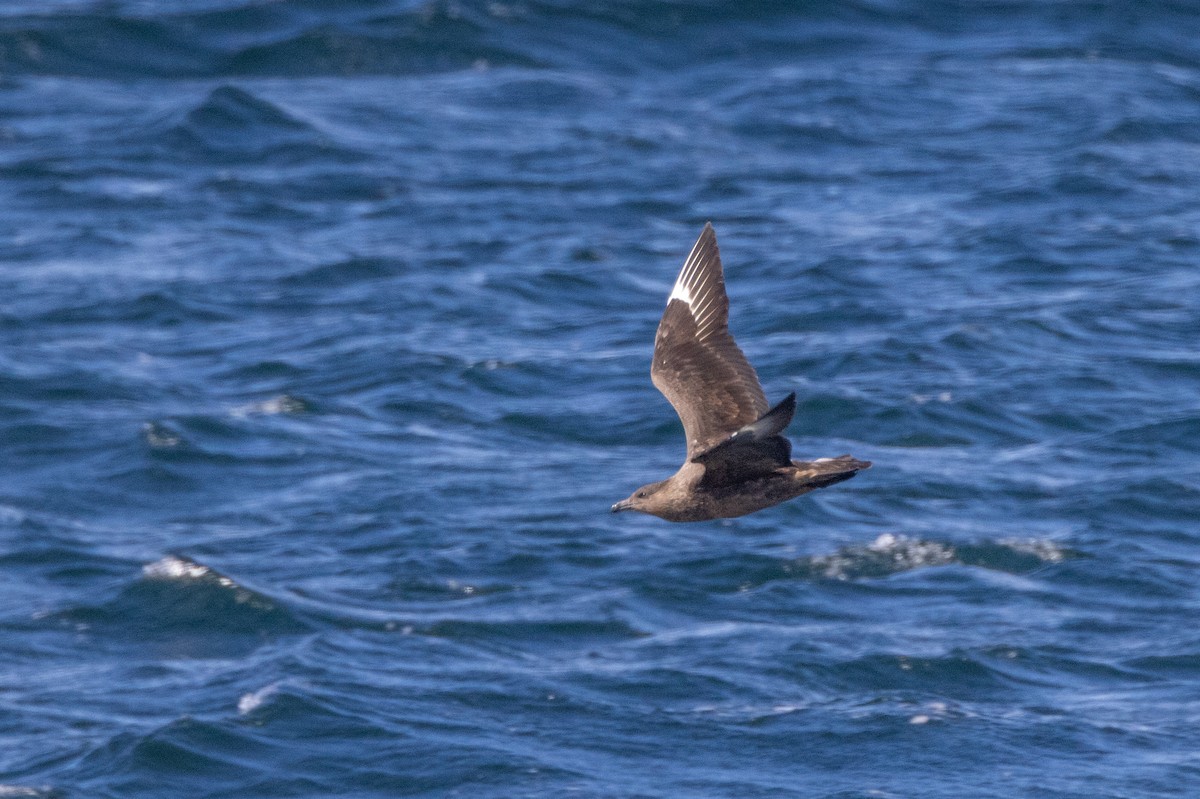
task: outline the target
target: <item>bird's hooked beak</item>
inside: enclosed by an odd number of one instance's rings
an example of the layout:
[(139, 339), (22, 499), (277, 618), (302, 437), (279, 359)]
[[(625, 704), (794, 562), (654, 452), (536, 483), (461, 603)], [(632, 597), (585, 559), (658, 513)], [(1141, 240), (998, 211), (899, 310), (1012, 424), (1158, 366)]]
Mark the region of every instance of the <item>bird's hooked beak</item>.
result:
[(616, 513), (627, 510), (632, 509), (632, 503), (628, 500), (624, 500), (611, 505), (611, 513)]

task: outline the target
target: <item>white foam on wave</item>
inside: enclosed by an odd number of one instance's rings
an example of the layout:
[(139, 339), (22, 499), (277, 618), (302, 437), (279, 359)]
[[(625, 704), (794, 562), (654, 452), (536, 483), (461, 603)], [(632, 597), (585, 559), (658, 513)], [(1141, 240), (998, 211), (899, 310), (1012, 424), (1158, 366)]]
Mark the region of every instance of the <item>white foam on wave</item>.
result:
[(1020, 553), (1030, 554), (1047, 563), (1057, 563), (1066, 559), (1068, 550), (1055, 542), (1042, 539), (1001, 539), (997, 543)]
[(914, 394), (910, 396), (911, 401), (919, 405), (923, 405), (930, 402), (949, 403), (953, 401), (953, 396), (951, 392), (947, 391), (942, 391), (935, 394)]
[[(845, 548), (831, 555), (815, 556), (809, 563), (826, 578), (843, 580), (874, 576), (883, 576), (923, 568), (941, 566), (964, 562), (957, 548), (951, 544), (888, 533), (880, 535), (869, 545)], [(1042, 539), (1003, 539), (993, 543), (1015, 553), (1034, 556), (1043, 563), (1058, 563), (1068, 558), (1068, 550), (1054, 542)], [(972, 565), (988, 566), (968, 558), (966, 562)]]
[(181, 437), (162, 424), (151, 422), (143, 423), (142, 430), (143, 438), (152, 449), (176, 449), (183, 443)]
[(279, 691), (281, 682), (273, 682), (253, 692), (247, 693), (240, 697), (237, 704), (237, 708), (240, 715), (245, 715), (251, 713)]
[(925, 712), (916, 714), (910, 717), (908, 723), (911, 725), (924, 725), (938, 719), (946, 719), (950, 714), (950, 707), (944, 702), (936, 701), (930, 703), (924, 708)]
[(3, 522), (15, 525), (24, 522), (28, 517), (26, 513), (20, 509), (13, 506), (0, 504), (0, 522)]
[(183, 556), (169, 555), (162, 559), (142, 566), (143, 580), (175, 584), (182, 590), (211, 590), (216, 589), (228, 592), (235, 603), (245, 605), (261, 612), (274, 612), (278, 608), (272, 599), (240, 584), (233, 579), (209, 567)]
[(286, 394), (282, 394), (263, 401), (235, 407), (229, 412), (236, 418), (243, 418), (253, 415), (287, 415), (303, 413), (307, 408), (306, 403), (300, 398)]
[(232, 580), (193, 560), (173, 555), (169, 555), (159, 560), (142, 567), (143, 576), (148, 580), (179, 581), (188, 581), (211, 580), (224, 587), (236, 587), (236, 583)]
[(886, 533), (877, 537), (875, 541), (866, 547), (866, 551), (888, 555), (895, 563), (915, 566), (936, 565), (948, 562), (954, 555), (953, 547), (939, 542), (922, 540)]
[(178, 579), (198, 579), (212, 572), (209, 568), (195, 562), (174, 556), (166, 556), (160, 560), (143, 566), (143, 575), (149, 579), (173, 580)]
[(954, 563), (957, 555), (952, 546), (938, 542), (915, 539), (900, 535), (886, 533), (878, 536), (872, 543), (865, 546), (845, 549), (832, 555), (814, 557), (811, 564), (821, 571), (826, 578), (844, 580), (866, 573), (891, 573)]

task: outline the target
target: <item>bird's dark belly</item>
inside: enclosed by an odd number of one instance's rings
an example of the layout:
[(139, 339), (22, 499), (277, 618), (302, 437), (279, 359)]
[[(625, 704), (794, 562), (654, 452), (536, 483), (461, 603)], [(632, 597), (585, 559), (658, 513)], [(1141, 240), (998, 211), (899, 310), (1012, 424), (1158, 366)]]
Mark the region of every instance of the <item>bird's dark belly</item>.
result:
[(813, 487), (806, 485), (789, 473), (778, 473), (769, 476), (728, 486), (710, 487), (696, 491), (695, 515), (683, 520), (690, 521), (719, 518), (732, 518), (749, 514), (775, 505), (810, 491)]

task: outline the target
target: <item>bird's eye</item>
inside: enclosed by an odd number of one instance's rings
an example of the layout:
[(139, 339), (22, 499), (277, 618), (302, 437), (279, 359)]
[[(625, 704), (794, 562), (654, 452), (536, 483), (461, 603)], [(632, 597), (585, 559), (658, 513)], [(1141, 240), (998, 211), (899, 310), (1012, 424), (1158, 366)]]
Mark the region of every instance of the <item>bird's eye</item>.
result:
[(643, 498), (647, 496), (646, 492), (644, 491), (638, 491), (635, 496), (638, 498)]

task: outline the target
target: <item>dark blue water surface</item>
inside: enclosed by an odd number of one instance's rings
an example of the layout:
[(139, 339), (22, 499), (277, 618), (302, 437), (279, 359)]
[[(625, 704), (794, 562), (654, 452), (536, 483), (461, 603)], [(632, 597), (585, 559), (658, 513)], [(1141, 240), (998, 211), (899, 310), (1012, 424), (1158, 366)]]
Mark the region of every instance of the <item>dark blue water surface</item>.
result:
[[(8, 0), (0, 23), (0, 796), (69, 797), (1120, 797), (1199, 796), (1200, 759), (1200, 5), (1188, 2), (563, 2)], [(678, 467), (684, 448), (678, 420), (648, 378), (653, 333), (678, 266), (707, 219), (721, 236), (736, 334), (774, 400), (797, 391), (796, 456), (857, 455), (876, 464), (851, 482), (736, 521), (681, 525), (607, 512), (609, 504)]]

